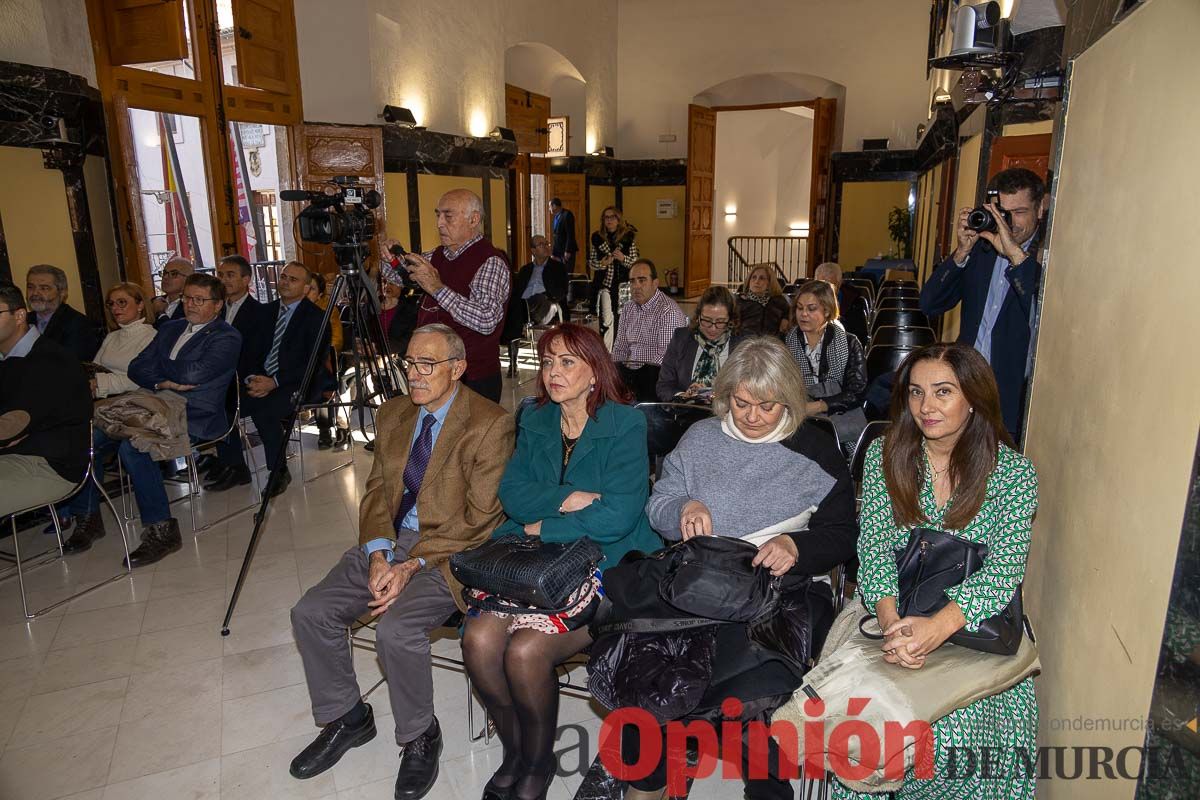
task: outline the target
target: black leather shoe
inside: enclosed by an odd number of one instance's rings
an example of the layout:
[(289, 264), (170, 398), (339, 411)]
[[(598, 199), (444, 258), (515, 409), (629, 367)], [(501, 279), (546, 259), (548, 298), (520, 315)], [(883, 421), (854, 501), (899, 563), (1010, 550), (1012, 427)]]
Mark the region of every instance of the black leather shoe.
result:
[(221, 492), (237, 486), (248, 485), (251, 481), (251, 475), (247, 466), (226, 468), (213, 482), (204, 485), (205, 490), (213, 492)]
[(333, 447), (334, 442), (329, 429), (323, 429), (319, 431), (318, 442), (318, 450), (326, 450)]
[(131, 567), (136, 568), (154, 563), (181, 549), (182, 545), (180, 530), (176, 519), (171, 518), (167, 520), (149, 525), (143, 529), (141, 543), (129, 556), (128, 563)]
[(220, 464), (211, 469), (205, 474), (201, 474), (203, 488), (208, 489), (210, 484), (218, 483), (225, 479), (233, 468), (228, 465)]
[(482, 795), (481, 800), (511, 800), (516, 783), (516, 779), (509, 775), (513, 782), (506, 786), (497, 786), (494, 782), (496, 777), (494, 774), (485, 785)]
[(64, 543), (63, 548), (64, 553), (74, 553), (83, 552), (91, 548), (94, 542), (104, 536), (106, 532), (103, 523), (100, 512), (96, 511), (79, 516), (75, 530), (69, 539)]
[(302, 780), (312, 778), (332, 768), (349, 749), (368, 743), (376, 736), (376, 728), (371, 706), (366, 703), (367, 713), (365, 721), (356, 726), (351, 726), (341, 721), (336, 721), (325, 726), (315, 740), (308, 746), (290, 763), (289, 772), (294, 778)]
[(221, 468), (227, 465), (222, 464), (217, 456), (212, 454), (205, 454), (196, 459), (196, 464), (197, 472), (203, 474), (212, 473), (213, 470)]
[(279, 475), (277, 480), (268, 483), (268, 487), (264, 491), (265, 496), (269, 491), (269, 496), (274, 497), (279, 495), (286, 491), (290, 485), (292, 478), (289, 471), (285, 471)]
[(439, 724), (435, 716), (430, 727), (415, 740), (405, 745), (396, 781), (394, 794), (395, 800), (418, 800), (426, 795), (432, 788), (438, 778), (440, 757), (443, 747), (443, 743)]
[(350, 433), (348, 429), (342, 429), (338, 428), (335, 434), (332, 446), (335, 451), (341, 451), (348, 450), (350, 446)]
[(367, 452), (374, 452), (375, 448), (375, 442), (373, 439), (365, 443), (364, 448)]

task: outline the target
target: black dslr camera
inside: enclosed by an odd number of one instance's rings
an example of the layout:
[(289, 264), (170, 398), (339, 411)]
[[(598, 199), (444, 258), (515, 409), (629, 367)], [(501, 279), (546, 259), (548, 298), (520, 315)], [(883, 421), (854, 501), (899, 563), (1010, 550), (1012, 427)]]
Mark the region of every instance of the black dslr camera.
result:
[(332, 185), (324, 191), (286, 190), (280, 193), (281, 199), (291, 201), (305, 201), (310, 204), (296, 216), (301, 241), (332, 245), (337, 263), (344, 268), (353, 265), (356, 254), (360, 260), (366, 258), (370, 241), (376, 233), (376, 222), (373, 210), (381, 205), (382, 199), (378, 191), (361, 184), (355, 176), (337, 176), (332, 179)]
[[(998, 228), (996, 220), (986, 206), (994, 202), (999, 209), (999, 192), (995, 190), (988, 190), (985, 204), (974, 209), (969, 213), (966, 224), (969, 229), (977, 233), (998, 233)], [(1012, 216), (1010, 211), (1000, 209), (1000, 215), (1011, 230), (1012, 222)]]

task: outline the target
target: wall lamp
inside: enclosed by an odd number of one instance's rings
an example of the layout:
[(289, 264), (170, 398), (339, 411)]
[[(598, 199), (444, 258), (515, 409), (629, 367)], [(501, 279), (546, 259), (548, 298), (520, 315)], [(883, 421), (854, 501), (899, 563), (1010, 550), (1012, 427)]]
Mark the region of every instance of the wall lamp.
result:
[(409, 128), (413, 128), (417, 126), (417, 122), (414, 114), (410, 109), (403, 107), (389, 105), (385, 105), (382, 112), (379, 116), (387, 122), (399, 124), (402, 127)]
[(514, 130), (501, 126), (497, 126), (489, 133), (489, 137), (494, 139), (515, 142), (516, 140)]
[(615, 151), (613, 147), (609, 146), (601, 146), (589, 155), (611, 158), (615, 157)]

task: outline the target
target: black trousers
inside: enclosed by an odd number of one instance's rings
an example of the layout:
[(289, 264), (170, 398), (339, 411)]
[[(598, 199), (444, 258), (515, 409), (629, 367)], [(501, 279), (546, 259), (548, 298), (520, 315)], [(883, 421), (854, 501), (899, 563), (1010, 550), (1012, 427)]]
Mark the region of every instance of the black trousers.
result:
[(501, 374), (498, 370), (495, 374), (475, 379), (462, 378), (462, 383), (483, 397), (499, 404), (502, 394), (503, 380)]
[(622, 364), (618, 364), (618, 372), (628, 388), (634, 393), (636, 402), (657, 402), (656, 387), (661, 368), (659, 365), (648, 364), (635, 368)]

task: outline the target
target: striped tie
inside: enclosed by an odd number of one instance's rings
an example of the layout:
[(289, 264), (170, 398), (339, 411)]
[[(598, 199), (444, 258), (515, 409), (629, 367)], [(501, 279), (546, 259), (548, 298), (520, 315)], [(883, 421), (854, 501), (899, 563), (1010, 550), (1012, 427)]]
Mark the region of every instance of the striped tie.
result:
[(287, 326), (287, 308), (281, 304), (280, 311), (275, 328), (272, 346), (265, 362), (265, 370), (268, 375), (273, 377), (278, 373), (279, 353), (284, 332)]
[(432, 414), (427, 414), (422, 421), (422, 429), (413, 444), (402, 476), (404, 489), (399, 510), (394, 518), (394, 527), (397, 532), (401, 530), (404, 519), (416, 504), (418, 494), (431, 457), (433, 447), (432, 436), (432, 429), (437, 420)]

